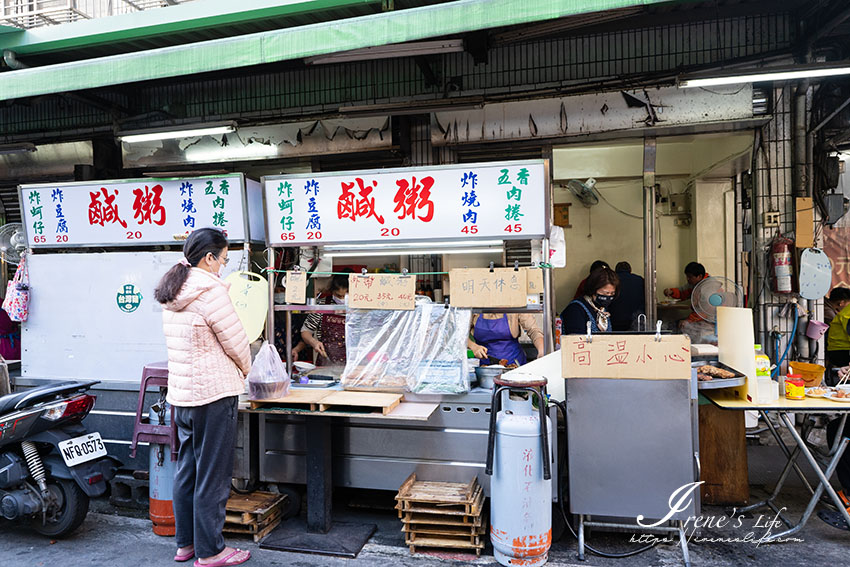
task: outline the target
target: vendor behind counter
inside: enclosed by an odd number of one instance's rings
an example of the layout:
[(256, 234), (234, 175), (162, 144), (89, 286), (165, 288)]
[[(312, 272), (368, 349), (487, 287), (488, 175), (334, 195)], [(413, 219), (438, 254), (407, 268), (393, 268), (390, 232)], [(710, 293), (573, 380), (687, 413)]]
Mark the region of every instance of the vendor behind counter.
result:
[(525, 331), (540, 356), (543, 352), (544, 344), (543, 333), (537, 324), (533, 315), (529, 313), (521, 314), (499, 314), (486, 313), (473, 315), (471, 326), (471, 332), (466, 344), (476, 358), (485, 360), (484, 364), (491, 359), (500, 360), (507, 360), (509, 364), (515, 363), (520, 366), (527, 364), (527, 357), (518, 340), (521, 332)]
[(596, 270), (589, 275), (585, 283), (585, 295), (570, 302), (561, 314), (562, 326), (562, 334), (585, 334), (587, 330), (587, 325), (590, 321), (591, 333), (609, 332), (613, 330), (609, 308), (617, 296), (620, 281), (616, 273), (609, 268), (605, 267)]

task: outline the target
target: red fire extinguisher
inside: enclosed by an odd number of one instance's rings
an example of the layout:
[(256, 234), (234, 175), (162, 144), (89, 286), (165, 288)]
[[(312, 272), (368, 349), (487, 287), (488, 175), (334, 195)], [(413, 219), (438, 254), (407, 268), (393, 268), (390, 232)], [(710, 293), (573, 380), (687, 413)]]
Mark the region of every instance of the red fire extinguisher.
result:
[(794, 240), (783, 236), (780, 233), (771, 244), (769, 253), (771, 272), (771, 289), (774, 293), (789, 294), (796, 291), (796, 281), (794, 275)]

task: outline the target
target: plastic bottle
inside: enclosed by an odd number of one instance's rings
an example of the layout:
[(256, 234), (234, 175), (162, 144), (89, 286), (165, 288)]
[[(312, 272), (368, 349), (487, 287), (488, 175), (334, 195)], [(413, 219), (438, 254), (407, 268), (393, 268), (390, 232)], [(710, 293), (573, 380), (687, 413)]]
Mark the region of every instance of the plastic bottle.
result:
[(769, 357), (763, 353), (762, 344), (754, 344), (755, 353), (756, 377), (758, 378), (771, 376), (771, 363)]

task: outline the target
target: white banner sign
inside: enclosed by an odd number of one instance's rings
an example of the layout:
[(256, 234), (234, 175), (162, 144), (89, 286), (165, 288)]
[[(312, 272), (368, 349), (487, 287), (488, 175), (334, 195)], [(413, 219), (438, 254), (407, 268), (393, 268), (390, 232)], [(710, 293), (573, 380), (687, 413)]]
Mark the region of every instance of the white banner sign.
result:
[(179, 242), (195, 228), (212, 227), (223, 229), (230, 241), (245, 241), (244, 189), (241, 176), (178, 179), (151, 179), (90, 182), (61, 185), (27, 185), (20, 188), (23, 221), (29, 246), (33, 248), (90, 245), (130, 246)]
[(475, 164), (338, 173), (303, 174), (268, 177), (263, 179), (266, 205), (268, 243), (289, 246), (368, 242), (474, 238), (479, 239), (532, 238), (545, 236), (548, 175), (545, 160)]

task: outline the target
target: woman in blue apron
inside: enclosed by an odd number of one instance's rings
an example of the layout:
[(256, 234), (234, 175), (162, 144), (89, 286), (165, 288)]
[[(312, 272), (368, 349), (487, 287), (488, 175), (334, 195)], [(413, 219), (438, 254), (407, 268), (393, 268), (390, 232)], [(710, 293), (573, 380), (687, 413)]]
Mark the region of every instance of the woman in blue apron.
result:
[(527, 334), (537, 350), (539, 357), (543, 352), (543, 335), (532, 314), (490, 314), (475, 315), (472, 321), (472, 331), (468, 340), (468, 347), (477, 358), (484, 359), (481, 363), (485, 364), (491, 360), (507, 360), (509, 364), (516, 364), (520, 366), (527, 362), (527, 357), (518, 340), (522, 329)]
[(619, 284), (619, 279), (615, 272), (608, 268), (600, 268), (592, 273), (586, 280), (584, 296), (571, 302), (561, 313), (562, 327), (562, 334), (586, 334), (588, 321), (592, 333), (608, 332), (612, 330), (608, 308), (616, 297)]

